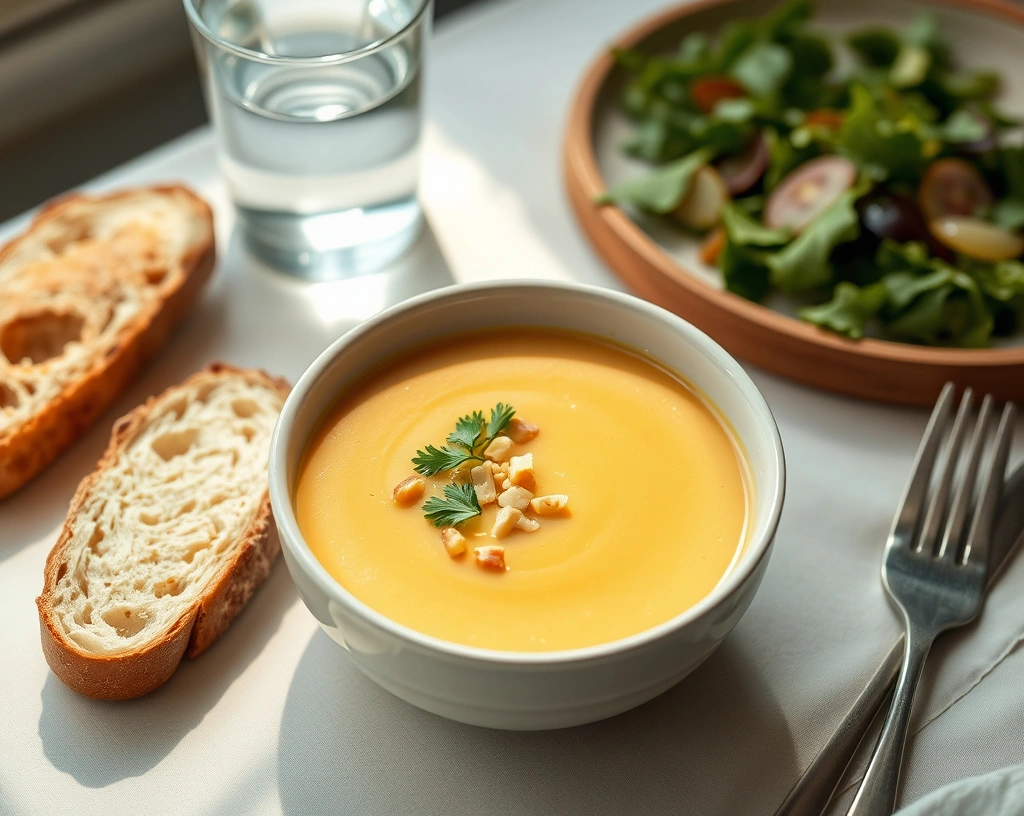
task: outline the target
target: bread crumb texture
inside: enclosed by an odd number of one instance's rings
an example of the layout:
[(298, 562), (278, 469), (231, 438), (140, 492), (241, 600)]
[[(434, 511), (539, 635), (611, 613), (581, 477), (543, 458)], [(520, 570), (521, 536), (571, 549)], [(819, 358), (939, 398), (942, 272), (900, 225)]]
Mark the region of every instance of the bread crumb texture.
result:
[(68, 521), (71, 535), (64, 550), (68, 560), (58, 568), (52, 603), (53, 616), (70, 640), (89, 653), (112, 656), (131, 651), (167, 632), (187, 609), (193, 608), (220, 571), (230, 562), (235, 546), (254, 519), (267, 490), (266, 470), (271, 433), (285, 397), (260, 377), (224, 376), (211, 372), (194, 377), (156, 399), (137, 426), (127, 425), (132, 438), (123, 441), (116, 456), (97, 472), (78, 513)]
[(209, 224), (184, 191), (141, 190), (104, 199), (79, 198), (60, 204), (51, 217), (41, 219), (0, 257), (0, 443), (6, 440), (107, 356), (117, 354), (125, 333), (160, 309), (167, 293), (179, 286), (186, 273), (182, 259), (208, 236)]

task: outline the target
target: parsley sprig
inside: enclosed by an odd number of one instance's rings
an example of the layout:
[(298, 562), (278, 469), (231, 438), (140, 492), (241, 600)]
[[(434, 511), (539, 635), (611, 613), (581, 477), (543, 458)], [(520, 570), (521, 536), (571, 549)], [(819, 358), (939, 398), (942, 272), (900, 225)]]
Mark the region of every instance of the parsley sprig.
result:
[(507, 427), (515, 412), (513, 407), (500, 402), (490, 410), (490, 419), (486, 421), (483, 412), (475, 411), (457, 420), (455, 429), (446, 439), (447, 444), (440, 447), (428, 444), (423, 450), (417, 450), (412, 462), (416, 472), (426, 476), (432, 476), (444, 471), (456, 468), (468, 461), (483, 461), (482, 453), (493, 440)]
[(468, 485), (449, 484), (444, 487), (445, 500), (435, 496), (429, 498), (423, 505), (424, 517), (436, 527), (459, 526), (482, 512), (473, 485)]

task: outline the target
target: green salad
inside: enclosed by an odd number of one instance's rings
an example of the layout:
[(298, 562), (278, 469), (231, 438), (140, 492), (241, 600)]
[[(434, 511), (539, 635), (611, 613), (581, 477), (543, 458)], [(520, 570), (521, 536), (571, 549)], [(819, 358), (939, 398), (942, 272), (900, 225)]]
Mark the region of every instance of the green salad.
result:
[(670, 218), (682, 228), (702, 235), (701, 258), (719, 267), (727, 289), (757, 302), (776, 290), (798, 297), (801, 319), (855, 339), (870, 325), (880, 336), (930, 345), (985, 347), (993, 336), (1014, 334), (1024, 320), (1024, 147), (1020, 147), (1020, 123), (996, 109), (992, 101), (1000, 85), (997, 73), (958, 71), (953, 52), (932, 16), (919, 16), (903, 32), (873, 25), (835, 42), (812, 29), (810, 0), (793, 0), (763, 19), (730, 22), (714, 41), (700, 33), (688, 34), (674, 54), (651, 55), (632, 50), (617, 50), (614, 57), (631, 75), (621, 103), (637, 125), (624, 150), (655, 165), (650, 173), (613, 188), (598, 199)]

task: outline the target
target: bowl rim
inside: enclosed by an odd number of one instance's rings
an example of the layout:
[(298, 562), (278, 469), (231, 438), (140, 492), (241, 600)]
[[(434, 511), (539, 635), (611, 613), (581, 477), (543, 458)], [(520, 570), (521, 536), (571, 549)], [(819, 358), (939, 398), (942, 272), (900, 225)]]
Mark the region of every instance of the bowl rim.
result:
[[(365, 623), (417, 648), (453, 658), (481, 662), (538, 666), (598, 660), (639, 649), (703, 617), (740, 590), (768, 554), (775, 537), (784, 502), (786, 473), (784, 450), (777, 424), (763, 395), (737, 361), (705, 333), (665, 309), (628, 294), (588, 284), (528, 279), (454, 284), (410, 298), (375, 315), (332, 342), (303, 373), (287, 397), (271, 437), (269, 464), (270, 495), (274, 518), (280, 532), (282, 545), (300, 568), (329, 599)], [(423, 633), (387, 617), (354, 596), (329, 574), (312, 552), (298, 527), (287, 479), (287, 451), (300, 406), (316, 382), (344, 349), (361, 337), (379, 331), (395, 318), (440, 301), (529, 289), (564, 292), (570, 296), (605, 300), (619, 308), (635, 311), (674, 330), (683, 341), (696, 346), (738, 390), (755, 417), (757, 427), (767, 433), (774, 461), (765, 470), (773, 490), (767, 498), (770, 508), (762, 534), (749, 540), (746, 553), (705, 597), (668, 620), (623, 638), (579, 648), (536, 652), (492, 649), (465, 645)], [(447, 333), (439, 330), (438, 339)]]

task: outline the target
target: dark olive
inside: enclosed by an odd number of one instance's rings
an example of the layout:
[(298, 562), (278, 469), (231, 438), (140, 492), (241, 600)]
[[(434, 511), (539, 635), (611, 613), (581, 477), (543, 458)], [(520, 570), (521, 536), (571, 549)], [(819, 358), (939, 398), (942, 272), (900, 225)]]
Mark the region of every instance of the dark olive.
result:
[(899, 242), (915, 241), (926, 242), (929, 238), (930, 234), (926, 224), (913, 200), (906, 196), (881, 194), (867, 197), (858, 202), (858, 208), (864, 228), (879, 239), (890, 239)]
[(927, 226), (915, 202), (910, 197), (896, 194), (875, 194), (860, 200), (857, 205), (865, 231), (878, 239), (888, 239), (900, 242), (914, 241), (926, 244), (931, 254), (951, 263), (955, 260), (955, 255), (950, 249), (936, 239)]

